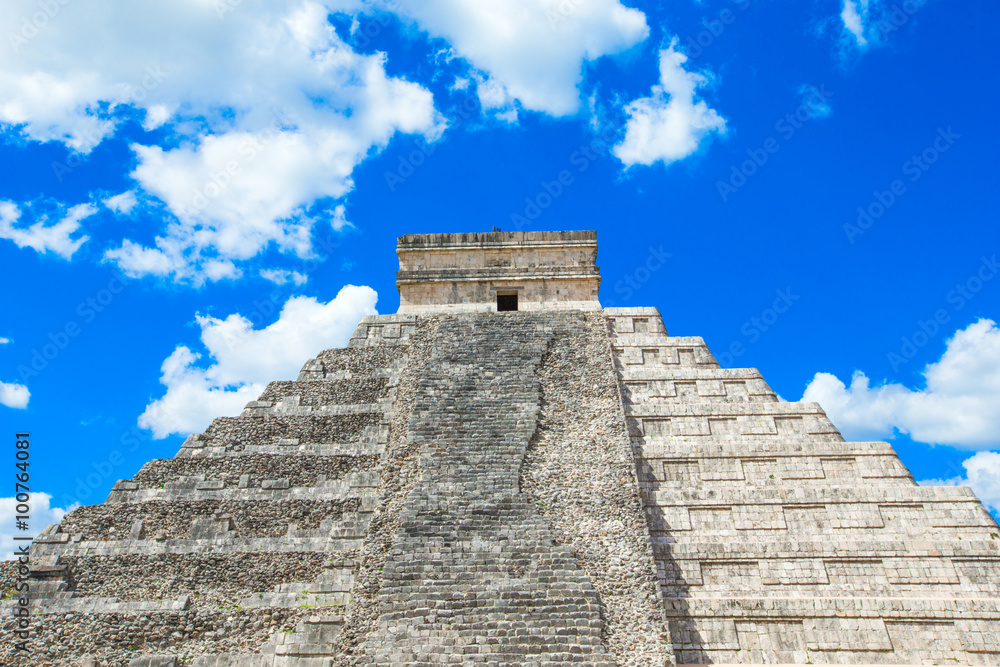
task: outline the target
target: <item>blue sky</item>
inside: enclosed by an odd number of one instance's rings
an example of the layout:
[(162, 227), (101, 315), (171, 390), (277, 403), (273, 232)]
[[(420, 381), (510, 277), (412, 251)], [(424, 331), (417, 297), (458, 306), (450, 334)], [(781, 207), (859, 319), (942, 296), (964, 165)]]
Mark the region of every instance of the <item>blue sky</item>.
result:
[(960, 7), (944, 2), (717, 0), (695, 2), (395, 0), (209, 0), (169, 6), (153, 2), (11, 0), (0, 9), (0, 257), (8, 277), (0, 323), (0, 433), (32, 432), (32, 480), (41, 526), (71, 504), (101, 502), (116, 479), (130, 477), (147, 459), (173, 456), (187, 432), (203, 430), (213, 416), (235, 413), (271, 379), (293, 378), (302, 362), (323, 348), (344, 345), (362, 314), (396, 311), (394, 238), (405, 233), (504, 230), (597, 229), (604, 305), (658, 307), (672, 335), (702, 335), (725, 366), (757, 366), (784, 400), (818, 400), (849, 439), (890, 439), (917, 479), (971, 484), (995, 512), (1000, 503), (1000, 290), (995, 197), (1000, 134), (996, 128), (997, 3), (973, 0)]

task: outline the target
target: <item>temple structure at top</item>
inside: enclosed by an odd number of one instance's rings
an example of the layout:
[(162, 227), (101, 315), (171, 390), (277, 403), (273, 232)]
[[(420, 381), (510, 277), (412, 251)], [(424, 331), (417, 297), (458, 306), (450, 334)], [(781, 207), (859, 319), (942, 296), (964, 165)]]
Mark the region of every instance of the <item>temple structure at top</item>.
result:
[(396, 280), (400, 296), (400, 313), (417, 314), (431, 312), (541, 310), (567, 309), (599, 310), (598, 294), (601, 275), (596, 264), (597, 244), (596, 231), (558, 231), (554, 232), (506, 232), (406, 235), (398, 239), (397, 249), (400, 265)]

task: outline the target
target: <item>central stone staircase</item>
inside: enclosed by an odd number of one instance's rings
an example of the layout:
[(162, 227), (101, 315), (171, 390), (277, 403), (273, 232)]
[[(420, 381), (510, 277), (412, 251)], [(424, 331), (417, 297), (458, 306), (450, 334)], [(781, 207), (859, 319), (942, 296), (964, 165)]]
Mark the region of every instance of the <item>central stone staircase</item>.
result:
[(554, 333), (545, 316), (514, 313), (451, 317), (441, 324), (410, 420), (410, 442), (419, 446), (422, 476), (403, 513), (400, 533), (385, 566), (378, 637), (369, 647), (375, 664), (427, 665), (459, 662), (493, 664), (614, 665), (601, 642), (602, 624), (600, 600), (586, 573), (577, 565), (571, 548), (555, 544), (550, 528), (520, 488), (521, 465), (538, 422), (539, 398), (538, 368)]

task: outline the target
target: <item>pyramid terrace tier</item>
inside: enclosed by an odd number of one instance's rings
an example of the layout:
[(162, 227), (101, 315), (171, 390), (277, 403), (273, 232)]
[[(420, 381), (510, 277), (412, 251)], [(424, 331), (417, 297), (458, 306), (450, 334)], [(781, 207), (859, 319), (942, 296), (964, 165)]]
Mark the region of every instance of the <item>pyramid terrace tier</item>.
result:
[(622, 367), (618, 372), (623, 381), (624, 389), (624, 398), (628, 404), (663, 403), (677, 403), (707, 401), (749, 402), (778, 402), (777, 396), (755, 369), (725, 369), (712, 367), (693, 366), (641, 365)]
[[(49, 664), (64, 667), (76, 667), (96, 664), (100, 667), (127, 667), (134, 663), (144, 665), (186, 667), (195, 663), (191, 661), (181, 662), (179, 657), (169, 652), (170, 647), (182, 644), (199, 654), (244, 654), (248, 646), (258, 647), (266, 644), (272, 635), (293, 631), (297, 623), (315, 614), (315, 609), (265, 608), (250, 609), (189, 607), (185, 609), (142, 609), (142, 603), (128, 603), (133, 610), (103, 611), (96, 608), (86, 611), (68, 611), (46, 617), (39, 625), (30, 662), (20, 663), (32, 667)], [(136, 656), (163, 655), (143, 661)], [(234, 661), (223, 663), (227, 667), (235, 667), (241, 663)], [(85, 656), (99, 656), (90, 664)]]
[(284, 404), (290, 407), (311, 407), (316, 408), (328, 405), (372, 404), (386, 398), (388, 391), (388, 378), (384, 376), (371, 378), (355, 377), (339, 379), (305, 380), (271, 382), (253, 405), (258, 409), (273, 407), (278, 410)]
[(701, 439), (772, 440), (796, 441), (806, 439), (836, 441), (844, 440), (817, 403), (804, 402), (696, 402), (689, 403), (625, 405), (625, 410), (633, 436), (648, 437), (685, 437), (694, 441)]
[(816, 596), (811, 598), (760, 599), (756, 598), (702, 599), (674, 598), (666, 601), (671, 636), (680, 665), (723, 664), (855, 664), (859, 665), (892, 664), (916, 665), (923, 664), (993, 665), (997, 655), (997, 637), (1000, 632), (1000, 613), (995, 602), (983, 599), (857, 597), (847, 599)]
[(367, 444), (378, 441), (382, 431), (383, 416), (378, 410), (371, 409), (354, 413), (328, 416), (318, 415), (293, 416), (263, 415), (217, 418), (203, 435), (188, 437), (182, 448), (191, 450), (210, 448), (221, 452), (232, 451), (251, 451), (262, 452), (270, 448), (359, 442)]
[(265, 552), (199, 552), (191, 553), (170, 553), (148, 554), (138, 553), (96, 554), (60, 557), (60, 564), (67, 565), (73, 602), (88, 597), (115, 598), (119, 602), (163, 600), (188, 595), (246, 606), (256, 605), (277, 589), (299, 583), (304, 592), (323, 571), (331, 555), (324, 551)]
[[(262, 473), (242, 474), (237, 478), (219, 479), (205, 478), (200, 475), (182, 478), (151, 488), (140, 488), (139, 483), (122, 480), (116, 483), (108, 497), (107, 504), (181, 500), (261, 500), (275, 502), (312, 498), (317, 500), (338, 498), (346, 496), (357, 497), (368, 495), (369, 491), (377, 482), (377, 470), (358, 470), (328, 479), (323, 475), (317, 475), (311, 479), (303, 472), (297, 475), (303, 483), (291, 484), (292, 477), (274, 477), (265, 480)], [(279, 471), (269, 471), (268, 474), (275, 474)]]
[(333, 494), (326, 499), (302, 492), (279, 500), (263, 497), (255, 498), (238, 495), (228, 500), (217, 498), (192, 500), (179, 498), (131, 503), (118, 503), (81, 507), (67, 515), (56, 534), (44, 536), (42, 545), (59, 534), (69, 536), (69, 541), (95, 541), (138, 539), (148, 535), (149, 539), (196, 539), (202, 534), (214, 537), (218, 534), (231, 537), (283, 537), (295, 530), (322, 530), (323, 523), (337, 521), (347, 512), (357, 512), (365, 506), (361, 497), (346, 498)]
[(614, 355), (615, 369), (624, 377), (631, 379), (642, 379), (646, 377), (644, 373), (655, 375), (658, 371), (687, 368), (692, 369), (719, 369), (719, 365), (701, 337), (670, 337), (664, 332), (655, 334), (629, 334), (612, 336), (612, 348)]
[(116, 488), (123, 489), (131, 482), (137, 485), (136, 490), (163, 489), (260, 488), (266, 480), (282, 481), (290, 487), (314, 487), (328, 481), (341, 480), (356, 473), (373, 472), (378, 464), (378, 455), (331, 455), (325, 456), (309, 454), (266, 454), (231, 452), (226, 455), (196, 458), (155, 459), (144, 465), (132, 479), (118, 484)]
[(879, 536), (870, 540), (840, 540), (836, 542), (720, 542), (657, 544), (653, 548), (666, 568), (661, 572), (666, 597), (852, 597), (856, 596), (903, 597), (994, 598), (1000, 593), (1000, 540), (930, 539), (914, 536), (897, 540)]
[(666, 532), (675, 540), (695, 539), (710, 528), (717, 535), (767, 534), (770, 530), (776, 540), (799, 531), (805, 539), (824, 539), (846, 531), (919, 527), (926, 529), (961, 528), (987, 535), (997, 532), (996, 524), (969, 488), (963, 487), (869, 486), (847, 486), (783, 488), (756, 487), (709, 490), (661, 489), (643, 493), (652, 534)]
[[(112, 555), (131, 553), (148, 555), (167, 554), (222, 554), (266, 551), (288, 553), (319, 551), (342, 554), (360, 548), (367, 535), (370, 519), (365, 513), (344, 514), (341, 519), (321, 522), (320, 528), (313, 531), (298, 529), (289, 534), (273, 537), (243, 537), (228, 535), (232, 531), (218, 530), (205, 531), (197, 537), (185, 537), (161, 539), (143, 537), (118, 540), (75, 540), (59, 541), (51, 540), (39, 542), (38, 556), (42, 559), (96, 555)], [(60, 535), (72, 538), (76, 536), (64, 533)], [(64, 571), (64, 565), (58, 565), (59, 571)]]
[(683, 437), (653, 438), (633, 438), (633, 446), (639, 461), (639, 474), (643, 487), (649, 490), (670, 487), (713, 486), (783, 485), (787, 483), (827, 485), (848, 485), (866, 483), (913, 486), (911, 473), (902, 464), (891, 446), (883, 442), (856, 443), (806, 439), (793, 441), (755, 442), (748, 443), (710, 440), (693, 443)]

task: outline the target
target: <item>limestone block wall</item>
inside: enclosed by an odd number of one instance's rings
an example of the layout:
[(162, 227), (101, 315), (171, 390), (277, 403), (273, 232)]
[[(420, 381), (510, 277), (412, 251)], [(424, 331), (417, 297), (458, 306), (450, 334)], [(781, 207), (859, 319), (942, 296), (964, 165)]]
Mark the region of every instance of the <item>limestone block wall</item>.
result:
[(442, 275), (433, 282), (426, 282), (426, 276), (421, 276), (418, 282), (411, 286), (400, 283), (401, 303), (400, 308), (402, 312), (420, 314), (476, 311), (483, 312), (496, 311), (496, 293), (516, 293), (518, 297), (518, 310), (536, 311), (545, 310), (600, 310), (597, 284), (588, 277), (577, 278), (545, 272), (536, 272), (530, 276), (523, 274), (513, 275), (508, 272), (498, 272), (492, 280), (461, 280), (458, 276)]
[(656, 309), (633, 308), (604, 310), (670, 625), (670, 634), (679, 664), (930, 664), (993, 665), (1000, 659), (1000, 529), (968, 488), (917, 486), (888, 443), (846, 443), (816, 403), (781, 403), (755, 369), (721, 369), (700, 338), (668, 336)]

